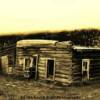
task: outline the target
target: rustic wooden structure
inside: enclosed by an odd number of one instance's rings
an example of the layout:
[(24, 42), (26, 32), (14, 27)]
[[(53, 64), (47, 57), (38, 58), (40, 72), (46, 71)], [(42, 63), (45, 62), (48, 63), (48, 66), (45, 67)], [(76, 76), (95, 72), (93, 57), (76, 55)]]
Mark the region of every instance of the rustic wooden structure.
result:
[(18, 72), (22, 73), (27, 67), (31, 67), (34, 66), (35, 68), (35, 79), (47, 80), (55, 82), (60, 82), (66, 84), (68, 84), (78, 82), (88, 81), (93, 80), (100, 79), (100, 67), (99, 69), (100, 61), (100, 48), (96, 47), (89, 47), (77, 46), (73, 46), (71, 42), (69, 41), (65, 41), (61, 42), (49, 40), (20, 40), (22, 41), (18, 41), (16, 47), (17, 45), (16, 52), (16, 68), (21, 71)]
[(72, 42), (70, 41), (65, 41), (61, 42), (52, 40), (37, 40), (34, 39), (30, 40), (21, 40), (16, 43), (16, 49), (15, 46), (11, 46), (7, 47), (0, 52), (0, 71), (7, 74), (15, 74), (17, 75), (26, 77), (27, 75), (23, 73), (28, 70), (26, 69), (33, 68), (34, 68), (35, 77), (31, 77), (34, 79), (45, 80), (45, 81), (58, 82), (65, 84), (69, 84), (79, 82), (85, 82), (93, 80), (99, 80), (100, 78), (100, 48), (98, 47), (90, 47), (78, 46), (72, 45)]
[(13, 69), (15, 65), (15, 62), (16, 58), (15, 60), (16, 54), (16, 45), (9, 45), (11, 46), (7, 46), (1, 49), (0, 54), (0, 73), (5, 74), (12, 74), (13, 73)]
[(67, 83), (71, 83), (72, 81), (71, 77), (72, 71), (72, 57), (71, 42), (69, 41), (65, 42), (61, 42), (49, 40), (20, 40), (22, 41), (18, 41), (16, 47), (17, 45), (16, 52), (16, 68), (20, 70), (19, 72), (24, 71), (27, 67), (31, 67), (34, 66), (36, 70), (36, 74), (35, 77), (36, 79), (47, 80), (58, 82)]
[(72, 60), (73, 64), (73, 69), (74, 67), (72, 78), (73, 76), (74, 82), (79, 81), (90, 81), (99, 80), (100, 78), (100, 48), (98, 47), (91, 47), (77, 46), (73, 46), (73, 56)]

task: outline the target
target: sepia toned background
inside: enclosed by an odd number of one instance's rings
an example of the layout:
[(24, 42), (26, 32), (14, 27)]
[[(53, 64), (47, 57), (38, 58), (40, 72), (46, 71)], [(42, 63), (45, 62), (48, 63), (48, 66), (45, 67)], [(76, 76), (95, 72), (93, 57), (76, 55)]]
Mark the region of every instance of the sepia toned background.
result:
[(70, 30), (88, 28), (95, 28), (99, 29), (100, 27), (99, 23), (100, 19), (100, 5), (99, 7), (100, 1), (98, 0), (4, 0), (0, 0), (0, 34), (12, 34), (10, 33), (17, 34), (18, 32), (23, 33), (24, 31), (24, 34), (28, 32), (32, 32), (49, 31), (53, 31)]
[[(67, 100), (99, 100), (100, 98), (100, 56), (100, 0), (0, 0), (0, 100), (52, 100)], [(34, 66), (34, 71), (33, 75), (26, 73)]]

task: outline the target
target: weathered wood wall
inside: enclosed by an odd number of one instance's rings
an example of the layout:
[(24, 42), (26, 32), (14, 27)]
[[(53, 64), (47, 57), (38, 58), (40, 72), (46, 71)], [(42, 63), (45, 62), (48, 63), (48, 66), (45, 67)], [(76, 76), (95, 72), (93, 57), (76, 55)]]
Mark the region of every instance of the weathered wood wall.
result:
[(81, 52), (74, 51), (73, 54), (72, 62), (74, 63), (72, 63), (73, 65), (72, 69), (73, 67), (73, 74), (72, 75), (74, 83), (76, 81), (82, 81), (82, 59), (90, 59), (90, 64), (89, 68), (90, 68), (89, 72), (90, 78), (89, 80), (96, 80), (100, 79), (100, 51), (93, 51), (95, 50), (88, 51), (84, 50), (86, 51), (79, 51)]
[(35, 49), (31, 48), (16, 48), (16, 63), (15, 74), (19, 75), (23, 75), (23, 61), (24, 57), (28, 56), (29, 57), (30, 56), (31, 58), (34, 54), (38, 54), (38, 49), (34, 48)]
[[(69, 50), (67, 49), (63, 49), (59, 48), (61, 49), (55, 48), (41, 48), (40, 51), (40, 59), (41, 59), (39, 63), (40, 65), (39, 64), (38, 68), (44, 68), (44, 70), (39, 70), (40, 72), (45, 73), (45, 74), (41, 74), (38, 76), (42, 78), (41, 75), (44, 75), (42, 76), (46, 77), (46, 75), (45, 71), (46, 73), (46, 62), (48, 58), (51, 58), (55, 60), (55, 79), (54, 77), (55, 81), (64, 82), (62, 83), (67, 83), (71, 82), (71, 69), (72, 59), (71, 61), (72, 55), (70, 49)], [(44, 65), (45, 66), (42, 65), (43, 63)]]
[(16, 53), (16, 68), (21, 70), (22, 72), (23, 70), (21, 63), (20, 65), (18, 61), (19, 59), (23, 59), (24, 56), (31, 56), (35, 54), (38, 54), (38, 78), (42, 80), (47, 80), (46, 73), (47, 75), (46, 70), (46, 65), (47, 67), (46, 63), (48, 58), (54, 59), (55, 63), (55, 76), (53, 81), (55, 81), (63, 83), (71, 83), (72, 81), (72, 76), (71, 78), (72, 72), (72, 52), (70, 48), (53, 48), (55, 47), (51, 48), (52, 47), (45, 48), (41, 48), (43, 47), (39, 48), (30, 47), (28, 48), (17, 48)]
[[(13, 46), (9, 46), (2, 49), (0, 53), (0, 69), (1, 73), (8, 74), (12, 74), (13, 72), (13, 68), (15, 67), (16, 53), (16, 49), (15, 45), (11, 45)], [(1, 59), (5, 57), (5, 60)]]

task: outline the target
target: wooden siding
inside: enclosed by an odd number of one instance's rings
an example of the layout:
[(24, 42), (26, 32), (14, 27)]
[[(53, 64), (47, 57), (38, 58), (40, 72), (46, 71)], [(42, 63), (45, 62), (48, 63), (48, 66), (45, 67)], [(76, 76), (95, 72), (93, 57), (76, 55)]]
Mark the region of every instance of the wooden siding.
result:
[(66, 49), (60, 48), (50, 48), (52, 47), (48, 48), (50, 47), (46, 48), (45, 47), (43, 48), (35, 48), (29, 47), (31, 48), (17, 48), (16, 53), (17, 57), (16, 55), (16, 67), (20, 67), (18, 68), (22, 70), (22, 68), (23, 70), (22, 65), (19, 64), (18, 60), (23, 58), (25, 56), (33, 56), (34, 54), (38, 54), (38, 78), (42, 80), (48, 80), (46, 70), (47, 63), (46, 63), (48, 58), (52, 59), (56, 59), (54, 60), (55, 62), (55, 75), (54, 79), (50, 79), (53, 81), (55, 81), (63, 83), (71, 83), (72, 79), (71, 75), (72, 73), (72, 54), (71, 49), (67, 48)]
[[(40, 60), (39, 58), (40, 62), (39, 60), (39, 66), (37, 66), (41, 69), (37, 71), (39, 71), (39, 77), (43, 79), (43, 78), (46, 79), (46, 73), (47, 75), (46, 70), (46, 65), (47, 67), (46, 62), (46, 61), (48, 58), (52, 59), (56, 59), (54, 60), (55, 62), (55, 74), (54, 81), (62, 82), (63, 83), (67, 83), (71, 82), (71, 65), (72, 61), (71, 60), (72, 56), (71, 51), (70, 51), (66, 49), (60, 49), (56, 48), (58, 49), (54, 48), (55, 49), (51, 48), (41, 48), (40, 51), (40, 58), (39, 56)], [(43, 74), (40, 74), (41, 73)]]
[(100, 51), (96, 51), (92, 50), (94, 51), (90, 50), (92, 51), (83, 51), (85, 52), (79, 51), (81, 52), (74, 51), (73, 54), (72, 63), (73, 61), (72, 65), (73, 65), (72, 69), (73, 67), (73, 73), (72, 71), (73, 75), (72, 73), (73, 81), (82, 81), (82, 59), (89, 59), (90, 61), (89, 76), (90, 76), (89, 80), (95, 80), (100, 79)]
[[(15, 51), (16, 53), (16, 49), (15, 45), (11, 45), (13, 46), (9, 46), (2, 49), (0, 53), (0, 59), (1, 61), (0, 60), (1, 64), (0, 62), (1, 66), (0, 70), (1, 68), (1, 73), (6, 74), (12, 74), (13, 72), (13, 70), (15, 66), (15, 62), (16, 58), (15, 60), (16, 55)], [(3, 58), (4, 58), (4, 59), (3, 60)]]

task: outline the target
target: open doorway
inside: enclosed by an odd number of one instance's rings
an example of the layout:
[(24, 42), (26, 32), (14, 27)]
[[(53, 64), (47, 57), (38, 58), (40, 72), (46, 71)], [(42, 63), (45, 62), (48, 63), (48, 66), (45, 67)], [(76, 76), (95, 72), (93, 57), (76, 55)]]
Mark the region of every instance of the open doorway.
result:
[(89, 69), (90, 65), (90, 60), (88, 59), (82, 59), (82, 80), (85, 81), (89, 80), (89, 71), (90, 67)]
[(54, 60), (50, 59), (48, 59), (47, 62), (47, 78), (49, 78), (53, 79), (54, 78), (54, 74), (55, 64)]

